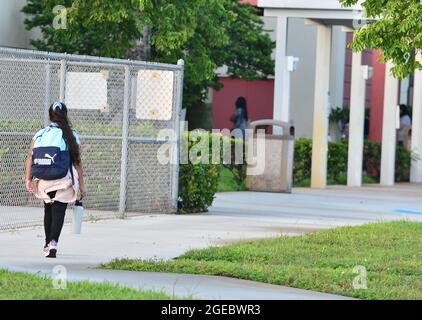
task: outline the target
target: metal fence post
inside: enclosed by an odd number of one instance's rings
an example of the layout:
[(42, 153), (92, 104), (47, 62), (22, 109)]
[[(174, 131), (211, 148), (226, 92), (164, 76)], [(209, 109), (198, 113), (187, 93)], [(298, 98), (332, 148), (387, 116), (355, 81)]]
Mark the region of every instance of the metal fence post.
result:
[(65, 61), (64, 59), (60, 61), (60, 94), (59, 101), (64, 102), (65, 97), (66, 79), (66, 59)]
[(125, 65), (125, 76), (124, 99), (123, 113), (122, 136), (122, 141), (121, 164), (121, 174), (120, 189), (119, 210), (119, 214), (123, 216), (125, 215), (126, 207), (127, 177), (128, 156), (128, 152), (129, 144), (128, 146), (129, 126), (129, 113), (131, 97), (131, 82), (130, 67)]
[(176, 122), (175, 127), (177, 136), (176, 151), (175, 150), (176, 155), (175, 172), (173, 182), (173, 204), (177, 212), (178, 208), (179, 188), (179, 182), (180, 160), (180, 148), (181, 130), (180, 121), (182, 109), (183, 101), (183, 94), (184, 72), (184, 59), (179, 59), (177, 63), (181, 68), (180, 71), (180, 76), (178, 84), (178, 91), (179, 95), (177, 104), (176, 115)]
[(44, 120), (44, 126), (46, 126), (48, 125), (49, 117), (48, 112), (51, 101), (51, 71), (52, 67), (51, 64), (47, 64), (45, 67), (46, 71), (46, 78), (45, 97), (45, 101)]

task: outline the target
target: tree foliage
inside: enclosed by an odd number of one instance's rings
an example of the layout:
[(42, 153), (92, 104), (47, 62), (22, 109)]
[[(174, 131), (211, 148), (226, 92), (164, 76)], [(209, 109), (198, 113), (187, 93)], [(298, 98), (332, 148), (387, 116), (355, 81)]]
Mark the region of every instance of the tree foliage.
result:
[[(224, 65), (228, 66), (228, 74), (250, 80), (264, 78), (273, 73), (275, 63), (271, 58), (271, 52), (275, 45), (263, 28), (263, 24), (254, 7), (248, 4), (241, 4), (236, 0), (122, 0), (116, 1), (94, 0), (29, 0), (22, 11), (28, 15), (25, 24), (28, 29), (39, 27), (43, 38), (31, 41), (37, 49), (42, 50), (122, 58), (133, 58), (168, 63), (174, 63), (181, 58), (185, 60), (185, 106), (197, 105), (205, 98), (208, 87), (220, 87), (215, 72), (216, 68)], [(55, 29), (52, 23), (55, 16), (53, 8), (59, 4), (67, 8), (67, 29)]]
[[(422, 4), (420, 0), (366, 0), (362, 3), (367, 19), (370, 21), (360, 29), (356, 31), (354, 40), (351, 45), (352, 51), (361, 51), (367, 48), (374, 48), (383, 50), (384, 57), (383, 61), (391, 60), (395, 65), (392, 70), (392, 74), (398, 78), (403, 78), (412, 74), (415, 69), (422, 69), (422, 65), (416, 58), (416, 54), (422, 52)], [(339, 0), (342, 5), (347, 6), (351, 6), (357, 4), (359, 0)]]

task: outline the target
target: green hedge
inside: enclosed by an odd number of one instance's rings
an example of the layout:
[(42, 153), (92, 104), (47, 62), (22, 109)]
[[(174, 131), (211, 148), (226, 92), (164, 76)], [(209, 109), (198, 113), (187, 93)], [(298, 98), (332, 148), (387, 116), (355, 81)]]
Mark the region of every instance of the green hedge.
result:
[[(246, 165), (226, 164), (194, 164), (190, 163), (180, 165), (179, 192), (180, 200), (179, 213), (189, 213), (204, 212), (211, 206), (217, 191), (237, 191), (245, 189), (245, 173)], [(328, 148), (327, 175), (327, 184), (347, 184), (348, 143), (343, 141), (329, 143)], [(305, 187), (310, 185), (312, 152), (312, 140), (304, 138), (296, 139), (295, 146), (293, 181), (296, 187)], [(380, 143), (367, 140), (364, 144), (363, 157), (363, 183), (379, 183), (381, 148)], [(397, 146), (396, 155), (396, 181), (408, 181), (410, 168), (411, 153), (401, 146)], [(189, 151), (195, 145), (201, 143), (202, 139), (206, 139), (205, 143), (210, 147), (213, 136), (223, 141), (222, 135), (214, 135), (202, 132), (195, 131), (188, 134), (189, 141), (188, 146)], [(231, 150), (234, 151), (234, 145), (240, 141), (230, 138)], [(211, 160), (211, 149), (209, 149), (208, 159)], [(233, 152), (231, 158), (233, 164), (234, 158)]]
[[(347, 178), (348, 143), (343, 141), (329, 143), (328, 150), (327, 173), (327, 184), (346, 184)], [(312, 149), (312, 143), (311, 139), (301, 138), (295, 142), (294, 169), (293, 177), (295, 186), (310, 186)], [(378, 182), (380, 175), (381, 151), (381, 144), (377, 142), (367, 140), (364, 142), (363, 161), (364, 183)], [(396, 151), (396, 181), (408, 181), (409, 177), (411, 158), (411, 153), (402, 146), (398, 145)]]
[[(329, 143), (328, 149), (327, 170), (327, 185), (343, 184), (347, 184), (348, 143), (343, 141)], [(295, 145), (294, 166), (293, 180), (296, 187), (306, 187), (310, 186), (311, 178), (312, 140), (305, 138), (296, 139)], [(363, 183), (378, 183), (380, 176), (381, 154), (381, 144), (367, 139), (364, 143), (363, 160)], [(411, 157), (411, 153), (402, 146), (397, 146), (396, 153), (396, 182), (409, 181)], [(231, 175), (225, 170), (221, 170), (224, 174), (224, 181), (220, 181), (220, 186), (219, 191), (236, 191), (243, 190), (244, 180), (240, 181), (236, 179), (235, 168), (231, 168)], [(227, 180), (232, 178), (232, 182)], [(240, 171), (237, 167), (236, 171)]]

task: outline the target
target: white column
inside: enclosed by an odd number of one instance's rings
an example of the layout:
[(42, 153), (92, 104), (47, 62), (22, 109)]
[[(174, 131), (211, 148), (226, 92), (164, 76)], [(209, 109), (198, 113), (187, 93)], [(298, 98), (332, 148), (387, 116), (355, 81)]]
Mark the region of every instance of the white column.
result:
[(350, 110), (349, 133), (348, 160), (348, 165), (347, 186), (361, 186), (362, 182), (362, 167), (363, 157), (364, 127), (365, 105), (365, 88), (366, 82), (364, 78), (362, 64), (361, 66), (362, 58), (362, 52), (353, 53), (352, 60), (351, 91)]
[(311, 188), (326, 188), (327, 168), (328, 134), (328, 112), (327, 107), (329, 104), (329, 90), (330, 68), (331, 42), (331, 28), (323, 25), (317, 25), (317, 38), (316, 59), (314, 105), (313, 123), (312, 158)]
[[(422, 70), (415, 70), (414, 76), (413, 99), (412, 124), (412, 129), (411, 150), (417, 154), (418, 159), (412, 159), (411, 166), (410, 177), (410, 181), (416, 183), (422, 183)], [(422, 63), (422, 54), (420, 52), (417, 59)]]
[(391, 75), (390, 70), (393, 66), (392, 62), (388, 61), (386, 64), (386, 70), (384, 94), (383, 124), (382, 131), (381, 169), (381, 173), (380, 184), (382, 185), (389, 186), (394, 185), (395, 177), (395, 165), (396, 143), (396, 127), (397, 113), (398, 87), (399, 81)]
[[(287, 58), (286, 54), (287, 46), (287, 28), (288, 18), (285, 16), (278, 16), (277, 19), (276, 42), (275, 67), (274, 97), (273, 116), (273, 120), (290, 121), (289, 98), (290, 91), (289, 84), (289, 73), (287, 69)], [(274, 133), (280, 133), (282, 129), (274, 126)]]

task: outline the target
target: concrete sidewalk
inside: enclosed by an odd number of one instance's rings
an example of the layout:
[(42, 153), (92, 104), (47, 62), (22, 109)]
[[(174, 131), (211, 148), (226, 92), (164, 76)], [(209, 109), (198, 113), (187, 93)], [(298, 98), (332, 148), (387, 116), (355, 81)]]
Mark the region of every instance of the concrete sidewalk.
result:
[(362, 187), (330, 186), (323, 190), (304, 188), (295, 188), (291, 194), (253, 193), (246, 192), (228, 193), (219, 194), (210, 212), (214, 215), (242, 218), (251, 217), (259, 217), (276, 221), (293, 221), (299, 224), (305, 223), (317, 226), (354, 225), (382, 221), (405, 220), (422, 222), (422, 184), (398, 184), (393, 187), (384, 187), (377, 185), (369, 185)]
[[(163, 292), (170, 296), (182, 297), (189, 297), (193, 299), (208, 300), (350, 300), (350, 298), (336, 295), (322, 293), (299, 289), (225, 277), (168, 273), (142, 272), (138, 272), (111, 270), (77, 269), (72, 268), (67, 270), (67, 279), (70, 281), (87, 281), (97, 283), (105, 283), (116, 284), (135, 289), (149, 290), (159, 292)], [(48, 269), (46, 264), (42, 264), (38, 270), (35, 265), (30, 268), (24, 267), (4, 266), (11, 271), (22, 272), (27, 272), (41, 276), (51, 277), (51, 270), (57, 263), (51, 262), (51, 268)]]
[[(94, 281), (105, 279), (114, 282), (138, 285), (147, 289), (160, 288), (172, 294), (174, 287), (180, 293), (197, 294), (198, 298), (220, 297), (225, 298), (250, 299), (253, 292), (253, 298), (295, 299), (334, 298), (330, 296), (288, 288), (261, 284), (232, 279), (183, 275), (175, 275), (91, 270), (97, 265), (119, 257), (150, 259), (169, 259), (177, 257), (190, 249), (226, 244), (237, 240), (254, 239), (284, 235), (297, 235), (318, 230), (345, 225), (356, 225), (378, 221), (405, 220), (422, 222), (422, 186), (404, 184), (394, 188), (370, 187), (347, 189), (343, 187), (331, 187), (326, 190), (295, 189), (293, 194), (252, 193), (248, 192), (218, 194), (214, 205), (207, 214), (183, 216), (177, 215), (147, 215), (120, 220), (118, 219), (84, 223), (81, 236), (71, 234), (69, 225), (65, 226), (60, 242), (58, 260), (47, 260), (42, 257), (43, 229), (37, 228), (7, 232), (0, 232), (0, 268), (46, 274), (50, 274), (55, 264), (67, 267), (69, 279), (90, 279)], [(180, 287), (173, 283), (183, 283)]]
[(279, 230), (273, 230), (274, 221), (266, 219), (239, 218), (207, 215), (179, 216), (171, 215), (151, 215), (130, 218), (125, 220), (104, 220), (96, 222), (84, 222), (82, 235), (72, 235), (70, 225), (65, 225), (60, 241), (58, 259), (47, 259), (42, 256), (43, 230), (39, 228), (0, 233), (0, 268), (40, 275), (52, 276), (54, 267), (60, 265), (66, 268), (68, 280), (86, 280), (94, 282), (106, 282), (118, 284), (138, 289), (163, 291), (169, 295), (184, 297), (191, 296), (198, 299), (236, 299), (240, 300), (257, 299), (267, 300), (272, 299), (345, 299), (344, 297), (291, 288), (229, 278), (191, 275), (134, 272), (93, 269), (100, 264), (116, 258), (172, 259), (191, 249), (225, 244), (234, 241), (283, 235), (295, 235), (328, 227), (324, 225), (297, 225), (284, 222), (279, 224)]

